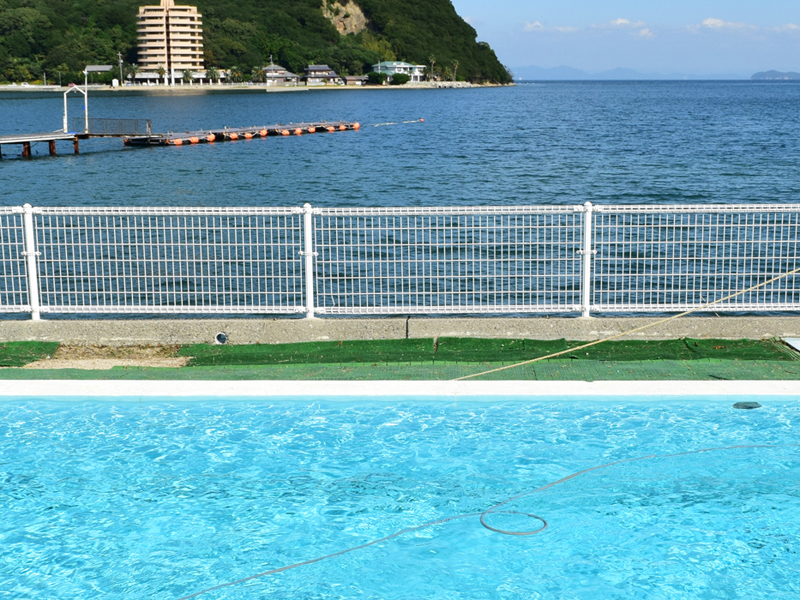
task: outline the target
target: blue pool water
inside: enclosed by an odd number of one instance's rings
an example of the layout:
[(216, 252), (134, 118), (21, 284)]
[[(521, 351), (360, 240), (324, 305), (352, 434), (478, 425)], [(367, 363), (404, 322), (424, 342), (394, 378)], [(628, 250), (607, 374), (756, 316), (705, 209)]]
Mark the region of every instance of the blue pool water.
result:
[[(387, 402), (263, 401), (45, 402), (18, 399), (0, 404), (0, 597), (77, 599), (96, 598), (173, 600), (216, 585), (342, 550), (431, 520), (480, 512), (510, 497), (597, 465), (655, 454), (660, 456), (597, 469), (511, 503), (503, 508), (540, 515), (550, 527), (531, 537), (497, 535), (482, 527), (477, 517), (458, 519), (334, 558), (204, 594), (200, 598), (306, 598), (310, 599), (493, 598), (628, 599), (797, 598), (800, 594), (800, 449), (796, 426), (800, 411), (797, 400), (761, 399), (762, 409), (734, 411), (729, 400), (514, 402)], [(489, 523), (504, 529), (529, 530), (541, 524), (521, 515), (488, 515)], [(672, 453), (750, 444), (771, 445), (664, 457)]]

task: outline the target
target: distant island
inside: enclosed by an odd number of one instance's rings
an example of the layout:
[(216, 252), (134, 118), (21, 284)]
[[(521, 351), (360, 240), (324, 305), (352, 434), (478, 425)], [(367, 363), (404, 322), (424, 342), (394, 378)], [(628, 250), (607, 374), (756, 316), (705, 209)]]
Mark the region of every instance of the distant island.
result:
[[(253, 2), (228, 0), (186, 0), (186, 4), (196, 6), (203, 21), (203, 68), (241, 71), (244, 81), (272, 61), (292, 71), (301, 72), (309, 65), (327, 64), (340, 75), (364, 75), (382, 61), (404, 61), (425, 66), (439, 79), (510, 84), (513, 78), (486, 42), (477, 41), (477, 31), (459, 16), (450, 0), (260, 0)], [(99, 2), (65, 2), (61, 0), (0, 0), (0, 82), (43, 82), (45, 75), (49, 83), (83, 82), (82, 70), (89, 64), (115, 65), (115, 72), (97, 75), (95, 82), (109, 82), (118, 75), (119, 52), (127, 76), (140, 60), (137, 49), (137, 15), (141, 5), (157, 4), (159, 0), (115, 0)]]
[(800, 73), (794, 72), (779, 72), (771, 69), (770, 71), (760, 72), (751, 76), (751, 80), (762, 81), (777, 81), (796, 80), (800, 80)]

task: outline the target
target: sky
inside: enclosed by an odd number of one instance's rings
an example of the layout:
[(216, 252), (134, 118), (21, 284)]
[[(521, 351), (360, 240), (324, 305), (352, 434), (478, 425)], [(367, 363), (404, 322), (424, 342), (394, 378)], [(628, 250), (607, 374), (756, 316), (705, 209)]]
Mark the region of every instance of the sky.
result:
[(646, 73), (683, 73), (700, 74), (747, 73), (772, 69), (800, 72), (800, 0), (562, 0), (545, 2), (540, 0), (452, 0), (457, 12), (477, 30), (479, 40), (489, 42), (503, 64), (513, 68), (533, 65), (541, 67), (567, 66), (593, 72), (627, 67)]

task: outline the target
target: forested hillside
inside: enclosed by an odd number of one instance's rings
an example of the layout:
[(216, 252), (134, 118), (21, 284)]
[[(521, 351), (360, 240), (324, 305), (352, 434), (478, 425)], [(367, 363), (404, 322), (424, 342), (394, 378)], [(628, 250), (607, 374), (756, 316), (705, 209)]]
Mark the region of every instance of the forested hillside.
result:
[[(253, 68), (267, 64), (270, 56), (277, 62), (299, 73), (308, 63), (327, 63), (343, 74), (362, 74), (377, 60), (400, 60), (429, 65), (433, 59), (433, 69), (449, 79), (455, 74), (459, 80), (509, 82), (511, 78), (487, 43), (476, 41), (476, 31), (458, 16), (449, 0), (355, 0), (366, 21), (366, 28), (356, 32), (339, 32), (329, 16), (336, 15), (347, 17), (347, 0), (313, 0), (188, 0), (203, 13), (206, 67), (235, 68), (248, 75)], [(86, 64), (117, 64), (117, 52), (121, 52), (127, 65), (137, 63), (136, 16), (139, 5), (153, 3), (140, 0), (0, 0), (0, 81), (39, 81), (46, 70), (50, 81), (57, 81), (59, 71), (64, 81), (82, 81), (80, 72)]]

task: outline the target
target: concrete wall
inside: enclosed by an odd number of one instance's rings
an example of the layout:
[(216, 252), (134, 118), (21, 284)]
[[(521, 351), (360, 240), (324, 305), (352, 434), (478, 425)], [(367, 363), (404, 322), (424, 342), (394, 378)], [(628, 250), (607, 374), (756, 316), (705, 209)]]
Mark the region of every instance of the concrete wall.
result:
[[(362, 319), (297, 319), (107, 320), (0, 321), (0, 341), (55, 341), (76, 345), (108, 345), (113, 346), (167, 344), (211, 343), (218, 332), (226, 333), (231, 344), (278, 343), (330, 340), (421, 338), (447, 336), (468, 337), (594, 340), (604, 338), (662, 320), (658, 318), (412, 318)], [(800, 337), (800, 317), (697, 317), (687, 316), (632, 334), (629, 339), (665, 339), (686, 337), (734, 339), (747, 338)]]

